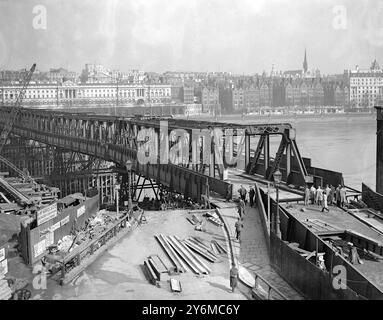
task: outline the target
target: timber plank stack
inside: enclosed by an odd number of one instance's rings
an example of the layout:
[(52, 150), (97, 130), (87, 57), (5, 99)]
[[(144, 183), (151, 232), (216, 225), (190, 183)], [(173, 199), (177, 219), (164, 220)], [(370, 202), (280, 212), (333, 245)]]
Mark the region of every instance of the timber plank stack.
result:
[(211, 263), (217, 262), (218, 258), (208, 245), (204, 244), (200, 238), (190, 237), (183, 240), (176, 236), (166, 236), (161, 234), (155, 236), (160, 245), (169, 258), (175, 268), (181, 272), (186, 272), (190, 270), (197, 275), (206, 275), (211, 273), (211, 268), (202, 260), (206, 260)]
[(0, 280), (0, 300), (9, 300), (12, 296), (12, 292), (8, 284), (8, 281), (3, 279), (4, 280)]

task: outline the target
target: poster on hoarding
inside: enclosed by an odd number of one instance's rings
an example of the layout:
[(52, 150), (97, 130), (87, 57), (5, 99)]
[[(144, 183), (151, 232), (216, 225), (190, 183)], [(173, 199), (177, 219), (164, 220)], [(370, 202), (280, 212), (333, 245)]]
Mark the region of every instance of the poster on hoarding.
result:
[(54, 234), (53, 232), (49, 232), (49, 234), (48, 232), (45, 239), (46, 241), (46, 247), (48, 247), (52, 245), (53, 245), (54, 241)]
[(57, 216), (57, 203), (55, 203), (39, 210), (37, 213), (37, 223), (39, 226), (48, 221), (49, 221)]
[(44, 253), (44, 252), (46, 249), (46, 239), (43, 239), (43, 240), (34, 245), (34, 256), (35, 258), (39, 256)]
[(67, 216), (62, 220), (61, 219), (60, 225), (63, 226), (68, 223), (69, 223), (69, 215)]
[(84, 214), (85, 212), (85, 207), (84, 205), (82, 206), (81, 207), (77, 209), (77, 218)]
[(54, 232), (55, 230), (59, 229), (61, 225), (59, 220), (58, 222), (53, 225), (49, 228), (50, 232)]
[(6, 258), (5, 260), (1, 261), (0, 264), (0, 279), (2, 279), (8, 272), (8, 262)]
[(5, 258), (5, 248), (1, 248), (3, 249), (0, 249), (0, 262), (4, 260)]

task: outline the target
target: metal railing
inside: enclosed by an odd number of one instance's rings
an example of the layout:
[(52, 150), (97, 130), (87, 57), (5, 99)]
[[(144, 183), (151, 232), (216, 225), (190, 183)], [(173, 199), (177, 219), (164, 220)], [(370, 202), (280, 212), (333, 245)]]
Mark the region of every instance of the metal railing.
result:
[[(259, 275), (255, 273), (254, 274), (255, 280), (255, 284), (253, 289), (252, 290), (255, 295), (260, 299), (265, 300), (288, 300), (288, 298), (276, 288), (271, 285), (268, 281)], [(255, 290), (259, 292), (260, 292), (259, 288), (262, 288), (266, 295), (260, 294), (258, 294)], [(266, 284), (266, 291), (260, 284), (260, 282)]]

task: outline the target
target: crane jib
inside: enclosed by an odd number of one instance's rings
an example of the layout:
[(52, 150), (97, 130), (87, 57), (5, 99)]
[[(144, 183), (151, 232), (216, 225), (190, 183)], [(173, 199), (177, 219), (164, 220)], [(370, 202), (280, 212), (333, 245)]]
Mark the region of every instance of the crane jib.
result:
[[(23, 79), (22, 88), (17, 97), (14, 107), (10, 111), (8, 119), (5, 119), (5, 124), (3, 129), (0, 135), (0, 155), (3, 148), (7, 141), (9, 135), (18, 116), (19, 116), (21, 107), (22, 107), (22, 103), (25, 93), (30, 82), (33, 74), (36, 68), (36, 64), (34, 63), (31, 68), (26, 74)], [(0, 161), (2, 162), (12, 169), (20, 176), (25, 180), (29, 180), (33, 182), (33, 179), (27, 174), (23, 171), (18, 168), (6, 159), (0, 156)]]

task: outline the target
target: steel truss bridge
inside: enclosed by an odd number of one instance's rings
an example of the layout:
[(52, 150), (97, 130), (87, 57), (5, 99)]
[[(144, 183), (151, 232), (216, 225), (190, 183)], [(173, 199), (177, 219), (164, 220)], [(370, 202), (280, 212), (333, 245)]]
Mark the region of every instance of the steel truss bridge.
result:
[[(261, 174), (265, 179), (272, 180), (272, 174), (280, 165), (285, 155), (285, 169), (283, 173), (283, 178), (286, 182), (291, 172), (292, 162), (299, 168), (302, 184), (309, 178), (303, 159), (302, 160), (295, 138), (295, 130), (289, 123), (243, 125), (239, 124), (154, 117), (137, 117), (127, 118), (81, 113), (72, 113), (59, 111), (22, 108), (12, 130), (14, 136), (71, 152), (78, 156), (85, 155), (94, 162), (99, 159), (114, 163), (123, 170), (127, 161), (132, 161), (134, 165), (133, 170), (135, 174), (182, 194), (196, 201), (201, 201), (203, 195), (213, 192), (227, 199), (232, 197), (232, 184), (223, 180), (225, 170), (231, 166), (225, 161), (220, 161), (216, 145), (222, 145), (225, 156), (228, 152), (233, 156), (243, 156), (246, 174), (259, 174), (259, 165), (263, 166)], [(147, 142), (149, 136), (142, 137), (142, 132), (152, 132), (157, 139), (163, 139), (164, 132), (161, 125), (166, 120), (168, 135), (172, 137), (172, 132), (182, 130), (184, 136), (188, 136), (188, 156), (193, 162), (183, 162), (176, 164), (170, 162), (160, 163), (160, 154), (155, 163), (142, 164), (137, 159), (139, 149)], [(280, 136), (281, 140), (277, 152), (273, 158), (270, 154), (270, 136)], [(6, 125), (5, 120), (9, 118), (11, 107), (0, 107), (0, 129)], [(198, 138), (197, 148), (193, 148), (193, 142), (191, 138), (196, 130), (208, 135), (209, 139)], [(174, 146), (182, 139), (182, 134), (175, 137), (165, 138), (170, 148)], [(217, 138), (214, 132), (218, 129), (222, 130), (223, 136)], [(233, 137), (240, 136), (241, 140), (235, 144)], [(207, 158), (204, 150), (210, 150)]]

